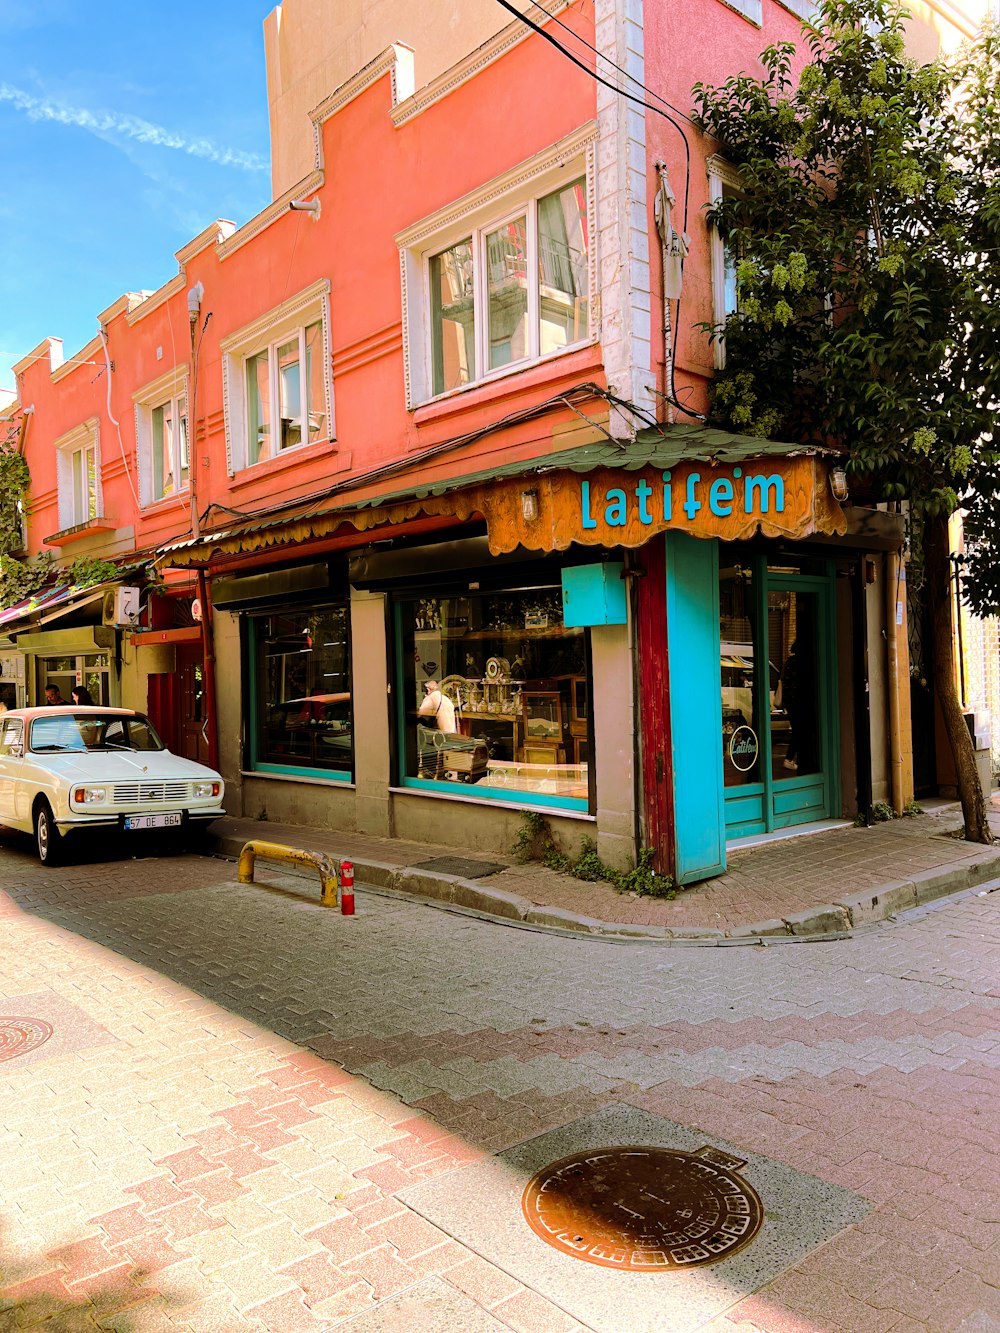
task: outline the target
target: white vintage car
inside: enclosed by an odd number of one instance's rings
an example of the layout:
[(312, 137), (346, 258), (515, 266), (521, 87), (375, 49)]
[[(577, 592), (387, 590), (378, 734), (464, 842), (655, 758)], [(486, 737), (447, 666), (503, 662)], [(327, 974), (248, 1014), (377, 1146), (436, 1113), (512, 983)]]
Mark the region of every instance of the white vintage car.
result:
[(93, 707), (36, 707), (0, 713), (0, 824), (34, 834), (39, 858), (44, 864), (55, 864), (63, 850), (65, 835), (84, 829), (104, 828), (125, 834), (146, 830), (174, 830), (181, 840), (222, 814), (224, 783), (218, 772), (168, 751), (145, 716), (127, 709)]

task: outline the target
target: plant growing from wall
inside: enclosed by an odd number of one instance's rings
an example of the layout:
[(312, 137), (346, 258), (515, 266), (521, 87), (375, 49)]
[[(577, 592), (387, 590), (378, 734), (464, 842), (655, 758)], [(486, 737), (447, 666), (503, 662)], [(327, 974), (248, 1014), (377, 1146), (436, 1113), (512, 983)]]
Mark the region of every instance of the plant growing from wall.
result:
[[(989, 30), (951, 63), (918, 64), (904, 56), (904, 11), (884, 0), (821, 0), (812, 22), (802, 25), (807, 61), (796, 77), (792, 44), (771, 45), (762, 55), (763, 78), (739, 73), (718, 87), (695, 86), (698, 123), (740, 172), (744, 193), (721, 201), (712, 215), (737, 262), (738, 311), (711, 335), (725, 338), (726, 364), (713, 385), (713, 414), (740, 433), (844, 448), (854, 486), (881, 500), (908, 500), (916, 555), (923, 569), (935, 641), (935, 685), (953, 751), (968, 838), (992, 842), (970, 738), (957, 697), (950, 619), (948, 518), (979, 477), (999, 467), (993, 417), (1000, 389), (1000, 362), (994, 353), (1000, 324), (1000, 42)], [(999, 536), (995, 507), (985, 536), (995, 562)]]
[(23, 546), (23, 508), (31, 480), (26, 461), (12, 439), (0, 441), (0, 609), (8, 607), (28, 597), (45, 583), (49, 570), (49, 558), (41, 557), (36, 561), (25, 561), (17, 557)]
[(118, 566), (113, 562), (95, 557), (83, 557), (73, 562), (67, 571), (67, 576), (72, 584), (88, 586), (111, 581), (118, 577), (119, 573)]

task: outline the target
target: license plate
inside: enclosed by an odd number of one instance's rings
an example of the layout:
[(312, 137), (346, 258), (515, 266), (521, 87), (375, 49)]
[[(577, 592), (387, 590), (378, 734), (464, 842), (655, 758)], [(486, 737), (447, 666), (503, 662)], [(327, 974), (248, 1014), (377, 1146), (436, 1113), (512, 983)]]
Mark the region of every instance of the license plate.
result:
[(126, 830), (144, 830), (181, 825), (182, 821), (182, 816), (180, 812), (130, 816), (125, 817), (124, 824)]

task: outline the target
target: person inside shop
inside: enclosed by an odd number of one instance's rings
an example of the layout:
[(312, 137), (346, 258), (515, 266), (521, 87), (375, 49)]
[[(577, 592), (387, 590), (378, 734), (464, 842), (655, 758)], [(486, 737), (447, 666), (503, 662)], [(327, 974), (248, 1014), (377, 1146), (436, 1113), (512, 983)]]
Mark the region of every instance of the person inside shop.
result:
[(781, 673), (781, 706), (785, 711), (789, 725), (789, 737), (783, 764), (786, 769), (796, 771), (801, 767), (808, 772), (815, 772), (816, 760), (816, 720), (812, 706), (814, 692), (812, 687), (813, 665), (807, 654), (800, 651), (797, 641), (793, 641)]
[(62, 706), (66, 706), (66, 702), (62, 696), (58, 685), (50, 682), (45, 688), (46, 705), (55, 707)]
[(76, 685), (71, 690), (71, 698), (74, 705), (79, 706), (93, 706), (94, 702), (91, 693), (87, 687), (82, 685)]
[(440, 733), (453, 734), (457, 731), (455, 707), (453, 703), (441, 689), (437, 680), (428, 680), (424, 686), (425, 696), (418, 709), (418, 716), (424, 719), (433, 718), (433, 725)]

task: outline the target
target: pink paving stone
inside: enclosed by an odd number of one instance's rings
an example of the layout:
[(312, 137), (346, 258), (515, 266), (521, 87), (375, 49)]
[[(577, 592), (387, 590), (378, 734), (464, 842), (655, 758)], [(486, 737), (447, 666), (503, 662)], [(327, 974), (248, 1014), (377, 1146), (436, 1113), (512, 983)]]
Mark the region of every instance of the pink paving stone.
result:
[(197, 1194), (200, 1201), (205, 1207), (213, 1207), (237, 1197), (245, 1192), (243, 1187), (226, 1170), (216, 1170), (191, 1182), (190, 1188)]
[(249, 1146), (244, 1146), (218, 1155), (218, 1163), (226, 1168), (238, 1179), (274, 1165)]
[(319, 1119), (297, 1096), (296, 1097), (271, 1106), (268, 1112), (282, 1128), (287, 1129)]
[(427, 1275), (438, 1275), (449, 1274), (458, 1265), (468, 1261), (468, 1251), (458, 1243), (450, 1240), (431, 1249), (407, 1258), (407, 1262), (421, 1273)]
[(175, 1242), (184, 1238), (226, 1225), (225, 1219), (212, 1217), (194, 1202), (186, 1202), (178, 1205), (159, 1214), (159, 1218), (167, 1230), (171, 1242)]
[(518, 1333), (568, 1333), (578, 1327), (576, 1321), (535, 1292), (526, 1289), (493, 1307), (493, 1313)]
[(195, 1177), (205, 1174), (214, 1169), (213, 1165), (199, 1148), (189, 1148), (154, 1161), (154, 1165), (166, 1168), (171, 1172), (176, 1182), (183, 1183)]
[(114, 1267), (102, 1272), (95, 1272), (83, 1278), (67, 1281), (67, 1288), (73, 1298), (85, 1294), (94, 1304), (103, 1305), (108, 1309), (114, 1302), (114, 1293), (125, 1288), (134, 1271), (133, 1266), (129, 1263), (121, 1263)]
[(382, 1162), (359, 1170), (353, 1173), (356, 1178), (369, 1180), (378, 1186), (383, 1191), (390, 1194), (407, 1185), (413, 1183), (413, 1176), (401, 1169), (391, 1162)]
[(367, 1282), (357, 1281), (349, 1288), (317, 1306), (316, 1313), (325, 1319), (338, 1321), (373, 1308), (374, 1298), (371, 1286)]
[(348, 1288), (356, 1282), (356, 1276), (347, 1274), (331, 1260), (328, 1254), (315, 1254), (279, 1269), (301, 1287), (306, 1305), (312, 1306)]
[(502, 1271), (478, 1256), (473, 1256), (464, 1263), (450, 1269), (448, 1273), (448, 1280), (480, 1304), (489, 1309), (523, 1290), (522, 1285)]
[(397, 1123), (393, 1127), (398, 1130), (403, 1131), (415, 1139), (427, 1142), (432, 1142), (446, 1136), (448, 1131), (435, 1122), (430, 1121), (421, 1117), (411, 1117)]
[[(729, 1314), (730, 1320), (748, 1321), (764, 1333), (832, 1333), (828, 1320), (819, 1322), (789, 1308), (765, 1294), (759, 1294), (739, 1303)], [(851, 1333), (863, 1333), (862, 1329)]]
[(383, 1200), (385, 1196), (376, 1186), (368, 1184), (360, 1186), (352, 1192), (342, 1201), (347, 1208), (355, 1213), (372, 1203)]
[(377, 1242), (357, 1224), (353, 1217), (336, 1219), (317, 1228), (305, 1232), (305, 1238), (323, 1245), (335, 1263), (342, 1264), (346, 1261), (367, 1253), (376, 1247)]
[(168, 1239), (165, 1230), (158, 1229), (124, 1240), (114, 1247), (116, 1255), (125, 1255), (136, 1269), (151, 1273), (158, 1273), (186, 1259), (187, 1255), (175, 1249)]
[(67, 1282), (75, 1282), (87, 1277), (110, 1270), (120, 1262), (100, 1237), (90, 1237), (53, 1250), (45, 1256), (62, 1264), (67, 1270), (65, 1277)]
[(71, 1299), (64, 1280), (67, 1274), (60, 1271), (54, 1271), (1, 1288), (4, 1297), (12, 1301), (25, 1302), (45, 1297), (62, 1302), (67, 1302)]
[(214, 1112), (213, 1114), (225, 1120), (234, 1129), (242, 1132), (265, 1123), (266, 1115), (257, 1108), (242, 1104), (227, 1110)]
[(296, 1137), (289, 1134), (277, 1124), (272, 1122), (263, 1125), (245, 1130), (245, 1138), (261, 1153), (272, 1151), (277, 1148), (291, 1144), (297, 1141)]
[(355, 1207), (351, 1209), (359, 1225), (368, 1230), (377, 1224), (407, 1212), (406, 1206), (391, 1196), (383, 1196), (359, 1207)]
[(211, 1126), (184, 1137), (194, 1140), (205, 1152), (213, 1154), (239, 1146), (240, 1140), (229, 1128), (222, 1126)]
[(380, 1300), (416, 1281), (420, 1274), (396, 1257), (388, 1246), (381, 1246), (371, 1252), (346, 1261), (342, 1265), (345, 1271), (363, 1279), (372, 1286), (376, 1300)]
[(192, 1198), (190, 1190), (181, 1188), (172, 1181), (163, 1176), (124, 1188), (124, 1193), (135, 1194), (145, 1205), (148, 1211), (153, 1215), (164, 1208), (174, 1206), (179, 1202), (188, 1201)]
[(259, 1320), (268, 1333), (311, 1333), (325, 1326), (310, 1312), (301, 1297), (292, 1292), (288, 1292), (248, 1308), (245, 1312), (248, 1318)]
[(310, 1107), (318, 1106), (340, 1099), (343, 1095), (326, 1086), (316, 1083), (311, 1083), (303, 1087), (296, 1089), (296, 1096), (303, 1105)]
[(281, 1089), (296, 1088), (309, 1081), (309, 1074), (296, 1066), (287, 1063), (272, 1070), (265, 1072), (261, 1077)]
[(148, 1230), (154, 1224), (143, 1212), (140, 1204), (130, 1204), (89, 1219), (88, 1225), (100, 1227), (106, 1234), (109, 1243), (113, 1244)]
[(406, 1260), (444, 1242), (448, 1237), (440, 1230), (412, 1212), (406, 1212), (368, 1228), (370, 1234), (375, 1240), (388, 1243), (395, 1249), (401, 1259)]

